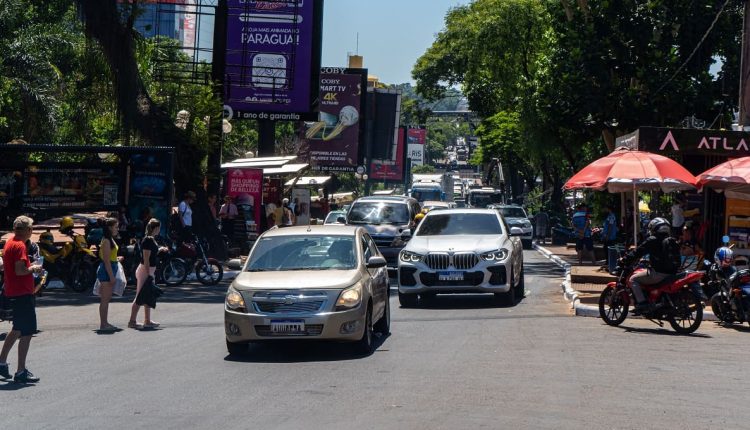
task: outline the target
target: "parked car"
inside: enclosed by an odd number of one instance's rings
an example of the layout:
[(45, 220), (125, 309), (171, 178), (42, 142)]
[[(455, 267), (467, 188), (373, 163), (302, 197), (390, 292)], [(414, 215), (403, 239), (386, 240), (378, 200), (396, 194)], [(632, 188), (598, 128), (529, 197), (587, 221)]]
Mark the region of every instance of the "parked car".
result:
[(389, 268), (395, 271), (397, 267), (398, 254), (411, 237), (415, 217), (421, 210), (420, 206), (416, 199), (404, 196), (373, 196), (361, 198), (355, 201), (347, 213), (346, 222), (350, 225), (358, 225), (364, 227), (372, 237), (381, 253), (386, 259)]
[(524, 249), (529, 249), (532, 247), (533, 233), (533, 228), (532, 223), (524, 209), (520, 206), (516, 205), (491, 205), (487, 207), (498, 210), (505, 220), (510, 228), (517, 227), (523, 231), (521, 238)]
[(385, 260), (378, 250), (369, 234), (361, 227), (325, 226), (303, 226), (271, 229), (260, 236), (251, 251), (242, 271), (228, 288), (225, 300), (225, 328), (227, 349), (230, 354), (246, 353), (249, 342), (280, 338), (311, 339), (329, 339), (355, 342), (360, 352), (369, 353), (374, 350), (373, 332), (389, 333), (390, 323), (389, 286)]
[(339, 218), (344, 218), (344, 222), (345, 222), (346, 212), (342, 210), (335, 210), (335, 211), (328, 212), (330, 213), (326, 216), (324, 223), (325, 225), (329, 225), (342, 224), (344, 223), (339, 222)]
[(416, 306), (419, 297), (427, 298), (439, 293), (493, 293), (503, 304), (514, 305), (517, 296), (523, 296), (524, 290), (523, 251), (519, 237), (523, 232), (517, 227), (509, 228), (497, 210), (485, 209), (445, 209), (428, 213), (421, 222), (412, 238), (400, 254), (398, 266), (399, 300), (403, 308)]

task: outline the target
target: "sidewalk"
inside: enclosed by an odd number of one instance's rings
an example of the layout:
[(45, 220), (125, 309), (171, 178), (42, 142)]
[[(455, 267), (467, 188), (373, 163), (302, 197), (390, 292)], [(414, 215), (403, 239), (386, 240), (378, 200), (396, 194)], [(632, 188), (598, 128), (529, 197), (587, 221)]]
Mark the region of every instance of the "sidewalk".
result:
[[(599, 261), (600, 265), (594, 265), (590, 263), (581, 265), (578, 264), (576, 251), (573, 247), (557, 245), (542, 245), (535, 243), (533, 248), (565, 270), (565, 275), (562, 285), (563, 295), (571, 304), (571, 308), (577, 316), (584, 316), (599, 317), (598, 302), (599, 296), (608, 283), (617, 280), (614, 276), (608, 273), (605, 266), (606, 261)], [(703, 321), (718, 321), (708, 306), (704, 308)]]

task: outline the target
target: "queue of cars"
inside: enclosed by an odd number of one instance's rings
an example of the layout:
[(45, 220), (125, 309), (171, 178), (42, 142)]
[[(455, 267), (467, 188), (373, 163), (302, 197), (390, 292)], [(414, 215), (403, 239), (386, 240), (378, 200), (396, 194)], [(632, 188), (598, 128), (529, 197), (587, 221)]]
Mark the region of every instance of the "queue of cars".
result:
[(399, 301), (402, 307), (411, 307), (438, 294), (451, 293), (492, 293), (504, 305), (512, 306), (524, 291), (523, 250), (521, 240), (525, 233), (522, 226), (511, 225), (499, 209), (437, 208), (428, 212), (417, 226), (414, 220), (422, 208), (414, 198), (400, 196), (374, 196), (357, 199), (346, 212), (336, 214), (322, 226), (274, 228), (262, 234), (255, 243), (240, 274), (229, 287), (225, 301), (225, 327), (227, 348), (230, 354), (242, 354), (250, 342), (289, 338), (325, 339), (354, 342), (359, 351), (366, 354), (374, 350), (373, 332), (388, 333), (390, 328), (389, 271), (397, 276)]

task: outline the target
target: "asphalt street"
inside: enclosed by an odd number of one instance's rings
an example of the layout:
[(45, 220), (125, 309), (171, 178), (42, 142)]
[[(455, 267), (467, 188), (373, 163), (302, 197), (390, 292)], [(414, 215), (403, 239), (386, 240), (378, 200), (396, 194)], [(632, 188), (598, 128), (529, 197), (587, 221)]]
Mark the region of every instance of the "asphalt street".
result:
[[(393, 321), (390, 336), (380, 338), (377, 351), (367, 358), (355, 355), (347, 344), (284, 342), (251, 346), (246, 357), (231, 360), (226, 353), (223, 328), (223, 295), (225, 288), (191, 285), (169, 291), (153, 317), (164, 325), (156, 331), (125, 330), (111, 335), (96, 335), (97, 309), (96, 300), (55, 293), (39, 300), (39, 333), (32, 342), (28, 366), (42, 381), (34, 386), (0, 381), (1, 429), (185, 429), (469, 429), (473, 428), (636, 429), (747, 429), (750, 421), (745, 359), (750, 338), (749, 327), (723, 328), (707, 321), (693, 336), (676, 336), (669, 327), (661, 328), (649, 322), (629, 319), (619, 328), (605, 326), (598, 318), (572, 317), (560, 290), (562, 272), (534, 251), (525, 251), (526, 297), (513, 307), (500, 307), (488, 296), (441, 296), (417, 309), (400, 309), (394, 290), (391, 300)], [(111, 306), (111, 323), (125, 327), (130, 309), (127, 296)], [(0, 334), (8, 330), (9, 324), (0, 322)], [(15, 349), (11, 356), (11, 369), (15, 369)]]

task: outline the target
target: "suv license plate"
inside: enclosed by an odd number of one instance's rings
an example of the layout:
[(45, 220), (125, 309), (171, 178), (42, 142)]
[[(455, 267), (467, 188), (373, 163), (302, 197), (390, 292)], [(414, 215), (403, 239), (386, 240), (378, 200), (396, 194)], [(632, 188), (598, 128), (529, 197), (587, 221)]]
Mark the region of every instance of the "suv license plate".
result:
[(271, 332), (279, 334), (300, 334), (305, 332), (305, 325), (304, 320), (272, 320), (270, 326)]
[(456, 271), (450, 271), (446, 272), (438, 272), (438, 280), (441, 281), (463, 281), (464, 279), (464, 272)]

